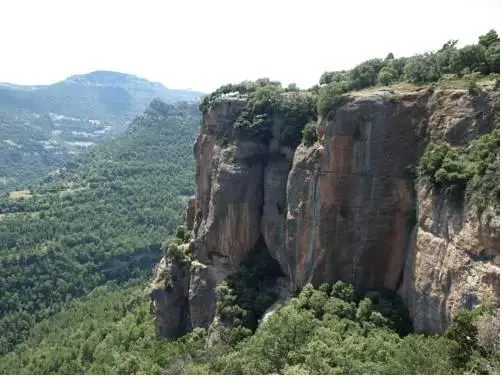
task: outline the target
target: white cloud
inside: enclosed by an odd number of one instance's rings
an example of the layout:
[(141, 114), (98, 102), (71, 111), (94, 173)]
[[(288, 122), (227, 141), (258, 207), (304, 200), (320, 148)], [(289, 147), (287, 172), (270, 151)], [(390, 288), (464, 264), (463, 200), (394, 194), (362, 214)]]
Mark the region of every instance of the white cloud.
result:
[(376, 1), (306, 0), (302, 1), (262, 0), (139, 0), (135, 1), (99, 0), (17, 0), (0, 2), (0, 81), (24, 84), (45, 84), (60, 80), (70, 75), (102, 69), (132, 73), (164, 84), (169, 87), (211, 90), (225, 83), (268, 76), (286, 83), (294, 81), (304, 88), (315, 84), (323, 71), (347, 68), (372, 57), (384, 57), (390, 51), (400, 56), (436, 49), (449, 39), (459, 39), (461, 44), (476, 43), (478, 36), (493, 28), (499, 31), (500, 4), (498, 0), (437, 0), (409, 1), (387, 0)]

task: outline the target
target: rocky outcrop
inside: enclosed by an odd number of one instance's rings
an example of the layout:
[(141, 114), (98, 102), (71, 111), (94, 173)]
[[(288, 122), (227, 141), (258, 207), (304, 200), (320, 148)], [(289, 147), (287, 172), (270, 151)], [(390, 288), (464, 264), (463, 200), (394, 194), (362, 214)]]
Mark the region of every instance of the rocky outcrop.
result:
[[(498, 303), (500, 298), (500, 212), (488, 207), (480, 214), (465, 203), (457, 203), (440, 194), (423, 178), (416, 182), (417, 223), (413, 230), (408, 250), (403, 284), (399, 292), (408, 304), (415, 331), (433, 333), (444, 331), (451, 319), (453, 313), (460, 307), (471, 309), (483, 301), (494, 301)], [(500, 99), (497, 92), (485, 92), (474, 98), (465, 91), (457, 91), (437, 92), (429, 101), (428, 107), (429, 117), (427, 132), (427, 140), (434, 141), (445, 140), (454, 145), (463, 145), (479, 136), (500, 127)]]
[(479, 216), (464, 205), (456, 207), (440, 194), (431, 189), (425, 181), (416, 181), (413, 172), (429, 141), (444, 140), (459, 146), (500, 125), (498, 93), (485, 91), (474, 99), (466, 90), (421, 91), (402, 93), (369, 90), (348, 96), (317, 124), (319, 141), (309, 147), (301, 145), (293, 151), (281, 145), (278, 130), (284, 126), (281, 119), (274, 119), (272, 139), (269, 143), (234, 137), (233, 124), (246, 105), (246, 98), (229, 98), (222, 100), (203, 116), (200, 134), (194, 147), (197, 164), (197, 190), (194, 213), (192, 249), (199, 264), (197, 272), (192, 269), (187, 295), (190, 328), (209, 325), (215, 314), (215, 287), (234, 271), (262, 238), (287, 277), (292, 291), (309, 282), (318, 283), (340, 280), (352, 283), (360, 291), (384, 289), (399, 293), (407, 304), (416, 330), (420, 332), (441, 332), (458, 306), (470, 307), (487, 297), (499, 298), (499, 213), (489, 209)]
[(190, 278), (190, 263), (185, 261), (170, 260), (164, 256), (155, 268), (154, 273), (155, 276), (154, 280), (146, 290), (151, 299), (151, 310), (155, 317), (155, 324), (158, 334), (162, 337), (170, 339), (178, 337), (182, 335), (191, 329), (191, 322), (188, 302)]
[(204, 116), (200, 133), (194, 148), (197, 161), (197, 188), (196, 207), (199, 212), (195, 227), (196, 256), (200, 262), (206, 264), (210, 262), (221, 265), (238, 265), (257, 242), (261, 233), (260, 228), (261, 209), (263, 201), (263, 162), (258, 159), (266, 153), (266, 146), (260, 143), (249, 141), (232, 141), (233, 124), (239, 113), (245, 105), (245, 101), (225, 101), (208, 114)]
[(190, 197), (187, 204), (186, 215), (185, 213), (186, 219), (186, 225), (188, 230), (193, 230), (195, 220), (196, 204), (196, 198), (194, 197)]
[(418, 224), (415, 228), (404, 274), (405, 278), (400, 293), (407, 302), (415, 331), (437, 333), (445, 330), (451, 319), (452, 314), (460, 307), (472, 309), (483, 301), (498, 300), (500, 295), (499, 288), (499, 215), (490, 209), (485, 210), (481, 216), (464, 206), (451, 201), (436, 192), (427, 181), (421, 180), (418, 184)]

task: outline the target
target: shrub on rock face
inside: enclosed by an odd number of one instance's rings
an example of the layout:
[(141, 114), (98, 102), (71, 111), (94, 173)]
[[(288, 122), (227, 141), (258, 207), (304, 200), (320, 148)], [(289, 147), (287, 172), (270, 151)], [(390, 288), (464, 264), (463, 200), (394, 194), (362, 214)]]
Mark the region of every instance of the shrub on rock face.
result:
[(466, 188), (467, 183), (471, 177), (464, 155), (460, 154), (458, 150), (445, 142), (436, 143), (429, 144), (420, 161), (419, 168), (419, 174), (422, 176), (428, 176), (434, 184), (441, 188), (451, 192), (456, 191), (461, 191)]
[(317, 137), (315, 124), (310, 123), (305, 126), (302, 132), (302, 143), (307, 146), (311, 146), (317, 141)]
[(300, 144), (302, 137), (302, 131), (305, 125), (317, 118), (316, 97), (311, 93), (299, 93), (301, 92), (284, 95), (281, 99), (279, 113), (282, 123), (280, 134), (280, 141), (281, 145), (295, 147)]
[(182, 225), (183, 226), (178, 226), (176, 232), (176, 238), (180, 239), (181, 240), (185, 243), (187, 243), (190, 239), (190, 232), (186, 226)]
[(182, 246), (174, 243), (170, 243), (164, 251), (167, 258), (171, 259), (172, 260), (180, 261), (184, 259), (185, 257), (185, 253)]
[(333, 82), (321, 88), (321, 89), (318, 101), (318, 114), (324, 117), (339, 104), (343, 94), (350, 90), (350, 83), (344, 81), (339, 82)]
[(495, 129), (491, 133), (483, 135), (463, 148), (456, 148), (446, 142), (430, 143), (421, 157), (418, 170), (419, 176), (428, 177), (433, 184), (447, 193), (463, 196), (465, 190), (470, 203), (479, 209), (486, 208), (489, 204), (499, 208), (499, 153), (500, 147), (499, 130)]

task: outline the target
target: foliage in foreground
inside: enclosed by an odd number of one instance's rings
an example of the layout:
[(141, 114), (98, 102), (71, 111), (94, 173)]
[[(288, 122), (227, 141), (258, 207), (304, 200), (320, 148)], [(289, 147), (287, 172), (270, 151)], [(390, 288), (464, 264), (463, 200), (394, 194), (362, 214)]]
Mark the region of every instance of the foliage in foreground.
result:
[[(95, 290), (89, 297), (74, 302), (69, 309), (37, 325), (28, 340), (13, 352), (0, 358), (0, 373), (39, 374), (59, 373), (74, 374), (343, 374), (498, 374), (498, 349), (490, 343), (482, 342), (473, 321), (486, 309), (459, 313), (444, 336), (405, 335), (400, 309), (395, 300), (384, 295), (372, 294), (368, 297), (358, 297), (350, 285), (337, 283), (332, 286), (326, 284), (316, 289), (309, 285), (288, 305), (279, 308), (263, 322), (253, 335), (234, 345), (218, 343), (207, 349), (205, 330), (198, 328), (177, 341), (168, 342), (156, 338), (147, 301), (140, 288), (132, 286), (121, 288), (108, 284)], [(395, 329), (401, 327), (401, 334)]]

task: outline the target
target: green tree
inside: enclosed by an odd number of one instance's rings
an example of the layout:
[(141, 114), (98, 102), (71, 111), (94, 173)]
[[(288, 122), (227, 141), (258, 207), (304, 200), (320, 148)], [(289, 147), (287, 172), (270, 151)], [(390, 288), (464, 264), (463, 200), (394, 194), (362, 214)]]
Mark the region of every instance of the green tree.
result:
[(378, 75), (378, 82), (383, 85), (388, 85), (398, 79), (398, 74), (396, 70), (391, 67), (384, 66), (380, 71)]
[(452, 72), (458, 75), (461, 75), (464, 69), (468, 69), (470, 73), (471, 72), (476, 72), (486, 73), (487, 69), (485, 59), (485, 47), (482, 45), (469, 45), (457, 50), (453, 56), (452, 55), (451, 64)]
[(315, 124), (311, 123), (308, 123), (304, 128), (302, 132), (302, 143), (306, 145), (306, 146), (310, 146), (314, 144), (317, 140), (316, 128)]
[(392, 60), (394, 60), (394, 56), (392, 52), (388, 54), (387, 55), (385, 59), (385, 61)]
[(491, 73), (500, 73), (500, 42), (499, 42), (491, 44), (486, 50), (485, 53), (485, 57), (486, 63), (488, 67), (488, 71)]
[(445, 332), (445, 337), (455, 342), (454, 346), (449, 350), (449, 358), (454, 366), (460, 369), (464, 368), (478, 346), (478, 330), (473, 321), (474, 317), (474, 313), (466, 310), (460, 310), (454, 317), (452, 323)]
[(489, 48), (492, 44), (500, 43), (500, 39), (497, 32), (493, 29), (490, 29), (487, 34), (483, 35), (479, 37), (479, 44), (485, 47), (485, 48)]
[(296, 92), (300, 90), (298, 86), (297, 87), (296, 83), (291, 83), (286, 87), (285, 91), (288, 92)]
[(442, 48), (436, 52), (435, 57), (437, 68), (441, 74), (452, 73), (452, 61), (454, 56), (456, 52), (456, 46), (459, 40), (451, 40), (444, 44)]
[(439, 80), (440, 74), (434, 61), (434, 55), (430, 54), (424, 54), (422, 55), (417, 55), (408, 59), (403, 69), (404, 75), (406, 80), (412, 83), (418, 84)]
[(367, 87), (374, 86), (377, 82), (378, 74), (383, 64), (382, 59), (371, 59), (360, 64), (355, 67), (351, 70), (351, 86), (355, 89), (362, 89)]

